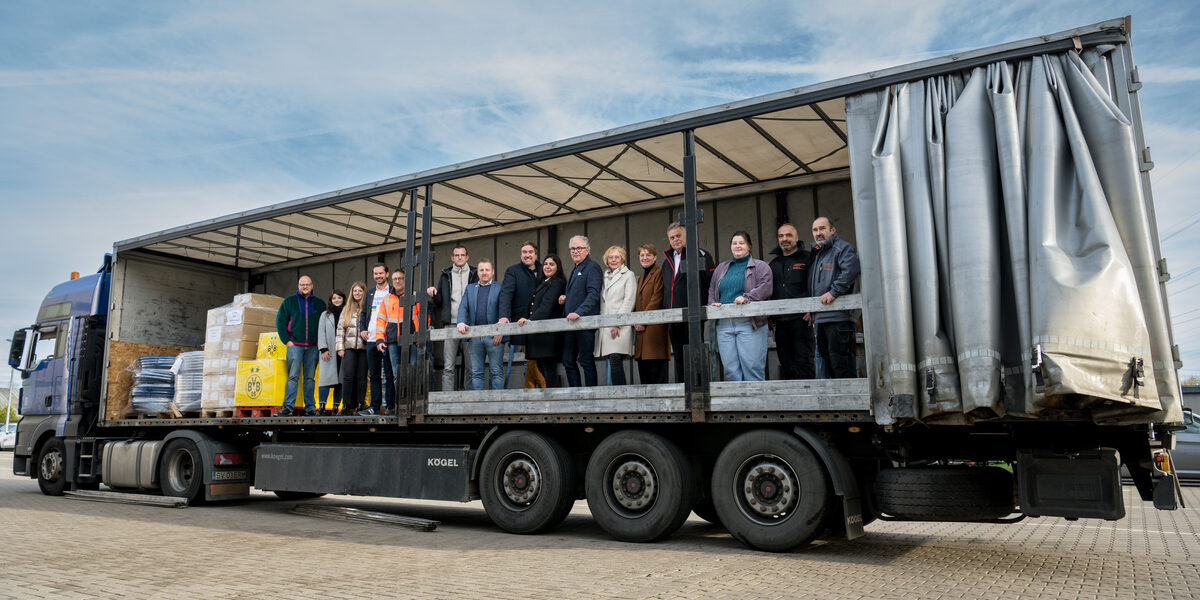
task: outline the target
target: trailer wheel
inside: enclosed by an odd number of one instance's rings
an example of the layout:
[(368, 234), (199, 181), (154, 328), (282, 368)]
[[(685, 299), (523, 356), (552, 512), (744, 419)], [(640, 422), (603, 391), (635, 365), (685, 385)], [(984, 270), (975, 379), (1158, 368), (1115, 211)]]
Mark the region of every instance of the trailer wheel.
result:
[(641, 431), (622, 431), (610, 436), (600, 443), (589, 460), (585, 477), (586, 496), (592, 515), (601, 528), (617, 540), (631, 542), (652, 542), (666, 537), (683, 525), (695, 500), (695, 487), (690, 462), (676, 445), (659, 435)]
[(875, 502), (880, 512), (900, 518), (914, 520), (969, 521), (1000, 519), (1015, 511), (1013, 476), (1001, 467), (951, 467), (887, 468), (878, 472), (875, 483)]
[(561, 523), (573, 506), (574, 469), (569, 455), (557, 442), (540, 434), (527, 431), (511, 431), (497, 438), (485, 454), (480, 473), (480, 495), (486, 512), (495, 524), (506, 531), (521, 534), (540, 533)]
[(818, 459), (806, 445), (794, 436), (775, 430), (760, 430), (743, 434), (732, 440), (721, 452), (714, 466), (712, 493), (715, 508), (720, 520), (735, 538), (753, 548), (766, 551), (781, 552), (809, 542), (824, 529), (828, 485), (825, 472)]
[(197, 445), (191, 439), (179, 438), (170, 441), (163, 450), (159, 460), (159, 481), (163, 495), (186, 498), (190, 504), (198, 504), (204, 501), (203, 484), (203, 461)]
[(58, 496), (63, 494), (66, 486), (66, 475), (64, 471), (65, 455), (65, 444), (62, 438), (52, 437), (45, 442), (38, 453), (37, 466), (37, 476), (39, 487), (43, 494), (51, 496)]

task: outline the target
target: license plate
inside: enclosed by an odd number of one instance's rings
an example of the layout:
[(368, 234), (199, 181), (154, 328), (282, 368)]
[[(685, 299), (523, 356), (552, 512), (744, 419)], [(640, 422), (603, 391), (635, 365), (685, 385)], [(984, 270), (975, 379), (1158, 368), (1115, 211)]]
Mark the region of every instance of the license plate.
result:
[(222, 481), (243, 480), (247, 478), (248, 472), (244, 470), (227, 470), (223, 471), (214, 471), (212, 474), (212, 481)]

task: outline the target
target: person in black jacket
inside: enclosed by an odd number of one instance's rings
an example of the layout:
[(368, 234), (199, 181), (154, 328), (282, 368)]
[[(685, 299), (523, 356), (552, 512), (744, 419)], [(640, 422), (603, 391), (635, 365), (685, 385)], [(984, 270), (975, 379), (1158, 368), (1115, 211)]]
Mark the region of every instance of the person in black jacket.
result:
[(389, 271), (384, 263), (376, 263), (372, 269), (372, 275), (377, 287), (368, 290), (364, 298), (362, 309), (359, 316), (359, 332), (365, 343), (368, 369), (368, 380), (371, 406), (377, 408), (385, 404), (394, 405), (395, 385), (390, 364), (385, 355), (375, 347), (375, 328), (378, 308), (391, 291), (388, 281)]
[[(433, 327), (453, 326), (457, 320), (457, 314), (462, 295), (469, 285), (478, 281), (477, 270), (469, 265), (469, 256), (466, 248), (460, 244), (453, 248), (451, 254), (452, 265), (442, 270), (437, 285), (427, 289), (433, 307), (432, 322)], [(468, 340), (460, 339), (449, 339), (435, 344), (434, 356), (441, 356), (442, 380), (442, 391), (454, 391), (456, 378), (455, 365), (458, 354), (463, 355), (464, 371), (470, 373), (469, 354), (466, 350)]]
[[(776, 346), (779, 362), (780, 379), (813, 379), (815, 375), (814, 353), (812, 328), (803, 318), (803, 313), (774, 316), (770, 318), (770, 324), (775, 334)], [(798, 235), (798, 231), (791, 223), (785, 223), (777, 229), (777, 239), (779, 246), (770, 253), (776, 257), (769, 262), (773, 277), (773, 300), (803, 298), (809, 297), (808, 265), (809, 255)]]
[[(557, 300), (565, 291), (566, 282), (561, 261), (557, 255), (548, 255), (543, 263), (541, 281), (534, 291), (531, 299), (529, 316), (520, 318), (517, 323), (522, 326), (532, 320), (558, 319), (563, 317), (563, 309)], [(561, 361), (562, 351), (562, 332), (550, 332), (539, 334), (526, 335), (526, 359), (536, 361), (537, 368), (544, 378), (544, 387), (550, 388), (558, 387), (558, 366)]]
[[(501, 324), (515, 322), (529, 314), (529, 302), (535, 289), (541, 280), (537, 245), (531, 241), (524, 241), (520, 248), (520, 262), (507, 268), (502, 278), (499, 305)], [(526, 362), (524, 388), (541, 387), (544, 383), (536, 365)], [(514, 348), (526, 344), (525, 337), (520, 335), (510, 337), (508, 341)]]
[[(686, 230), (677, 221), (668, 225), (667, 236), (671, 247), (664, 252), (665, 256), (662, 266), (664, 289), (664, 308), (682, 308), (688, 305), (687, 287), (686, 244)], [(684, 359), (683, 346), (688, 343), (688, 326), (686, 322), (669, 324), (669, 332), (676, 382), (684, 382)], [(715, 265), (712, 255), (702, 249), (698, 249), (698, 255), (701, 262), (699, 270), (700, 278), (700, 302), (704, 303)]]
[[(827, 217), (817, 217), (812, 228), (814, 241), (810, 258), (812, 267), (809, 276), (810, 294), (818, 296), (821, 303), (827, 305), (834, 304), (838, 297), (855, 292), (861, 268), (856, 252), (852, 245), (838, 237), (836, 229)], [(805, 320), (815, 326), (818, 352), (824, 361), (826, 378), (852, 378), (857, 377), (855, 324), (859, 315), (859, 310), (849, 309), (845, 310), (809, 313), (804, 316)]]

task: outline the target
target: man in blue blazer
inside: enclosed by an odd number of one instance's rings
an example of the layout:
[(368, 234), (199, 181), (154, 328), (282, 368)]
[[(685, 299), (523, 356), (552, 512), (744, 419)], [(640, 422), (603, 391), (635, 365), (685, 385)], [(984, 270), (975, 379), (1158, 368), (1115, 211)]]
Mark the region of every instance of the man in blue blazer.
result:
[[(457, 321), (457, 330), (464, 335), (470, 326), (488, 325), (498, 323), (500, 316), (499, 306), (500, 288), (494, 281), (494, 266), (488, 258), (478, 261), (476, 269), (478, 281), (468, 286), (461, 299)], [(484, 390), (484, 360), (486, 355), (490, 375), (491, 389), (500, 389), (504, 388), (503, 365), (503, 336), (498, 335), (493, 337), (471, 338), (469, 342), (469, 351), (473, 390)]]
[[(582, 316), (599, 315), (600, 303), (603, 286), (603, 273), (600, 265), (588, 258), (590, 245), (586, 236), (573, 236), (569, 242), (570, 255), (575, 265), (568, 278), (562, 301), (567, 320), (574, 321)], [(597, 374), (594, 358), (595, 330), (569, 331), (564, 333), (563, 363), (568, 383), (572, 388), (581, 386), (580, 370), (583, 370), (583, 385), (597, 386)]]

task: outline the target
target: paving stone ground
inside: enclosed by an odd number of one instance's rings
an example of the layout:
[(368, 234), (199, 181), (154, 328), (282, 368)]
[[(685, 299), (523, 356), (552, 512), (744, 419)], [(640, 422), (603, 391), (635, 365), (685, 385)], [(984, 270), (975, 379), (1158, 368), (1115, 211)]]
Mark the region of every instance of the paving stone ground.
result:
[(627, 544), (610, 540), (593, 522), (581, 501), (561, 527), (539, 537), (505, 534), (489, 523), (479, 502), (464, 504), (325, 496), (317, 503), (380, 510), (442, 521), (434, 533), (313, 518), (288, 513), (294, 504), (260, 492), (246, 502), (179, 509), (82, 501), (41, 495), (35, 481), (11, 475), (11, 452), (0, 454), (0, 598), (305, 598), (518, 598), (525, 599), (606, 598), (637, 599), (766, 598), (1200, 598), (1200, 488), (1184, 488), (1188, 508), (1172, 512), (1155, 511), (1126, 487), (1127, 517), (1119, 521), (1028, 519), (1015, 525), (875, 522), (867, 527), (867, 536), (854, 541), (826, 539), (787, 554), (760, 553), (743, 547), (720, 528), (693, 517), (671, 539), (655, 544)]

